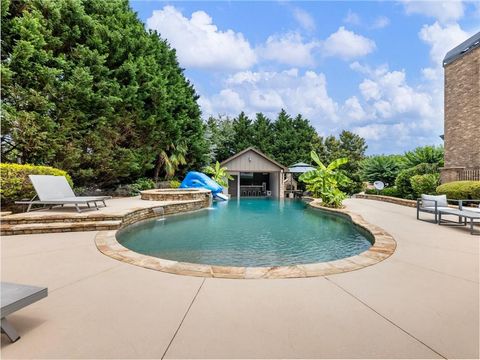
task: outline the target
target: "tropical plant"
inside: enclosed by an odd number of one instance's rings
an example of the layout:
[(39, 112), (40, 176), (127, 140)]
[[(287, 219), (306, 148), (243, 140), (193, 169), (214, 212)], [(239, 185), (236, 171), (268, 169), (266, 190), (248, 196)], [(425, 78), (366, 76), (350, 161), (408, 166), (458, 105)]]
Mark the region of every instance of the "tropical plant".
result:
[(360, 174), (362, 179), (371, 183), (375, 181), (381, 181), (387, 185), (393, 185), (398, 174), (401, 169), (402, 164), (400, 159), (398, 155), (375, 155), (377, 156), (372, 156), (365, 159), (361, 162), (361, 167)]
[(155, 181), (158, 181), (160, 173), (162, 169), (166, 179), (169, 179), (173, 177), (180, 166), (186, 164), (185, 156), (187, 152), (187, 148), (183, 145), (179, 145), (170, 144), (166, 148), (161, 150), (158, 156), (157, 161), (154, 172), (154, 177)]
[(212, 179), (217, 182), (220, 186), (227, 188), (228, 186), (228, 180), (233, 180), (233, 177), (227, 172), (227, 168), (225, 167), (221, 167), (220, 163), (217, 161), (213, 166), (211, 165), (207, 166), (202, 170), (206, 173), (212, 175)]
[(341, 206), (342, 201), (346, 198), (346, 194), (339, 189), (339, 186), (346, 186), (351, 180), (341, 171), (337, 168), (349, 162), (347, 158), (340, 158), (333, 161), (327, 166), (322, 163), (317, 153), (313, 151), (311, 153), (311, 159), (315, 162), (317, 166), (315, 170), (308, 171), (300, 176), (298, 180), (305, 182), (307, 190), (311, 193), (313, 197), (320, 198), (325, 206), (337, 208)]
[(404, 155), (405, 168), (410, 168), (423, 163), (430, 164), (435, 164), (438, 166), (443, 166), (444, 162), (444, 150), (443, 146), (425, 146), (421, 147), (418, 147), (411, 151), (407, 151)]

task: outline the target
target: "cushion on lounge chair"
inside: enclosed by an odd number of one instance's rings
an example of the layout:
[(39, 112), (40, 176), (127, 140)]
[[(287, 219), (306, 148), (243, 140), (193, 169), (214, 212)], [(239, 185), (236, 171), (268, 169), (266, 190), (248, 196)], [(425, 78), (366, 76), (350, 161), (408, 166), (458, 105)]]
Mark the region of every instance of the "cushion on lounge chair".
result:
[(30, 179), (39, 199), (42, 201), (56, 200), (75, 197), (75, 195), (69, 184), (67, 180), (64, 176), (42, 175), (29, 175)]
[(431, 207), (435, 208), (435, 200), (436, 202), (437, 209), (439, 207), (448, 207), (447, 199), (446, 195), (427, 195), (423, 194), (421, 195), (422, 203), (422, 208), (427, 208)]

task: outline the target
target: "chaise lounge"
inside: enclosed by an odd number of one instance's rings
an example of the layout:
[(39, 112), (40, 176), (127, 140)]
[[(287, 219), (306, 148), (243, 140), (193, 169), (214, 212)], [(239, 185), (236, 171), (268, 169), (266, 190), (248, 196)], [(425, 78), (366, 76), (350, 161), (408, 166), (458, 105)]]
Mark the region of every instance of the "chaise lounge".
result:
[[(58, 205), (62, 206), (69, 204), (73, 204), (78, 212), (82, 211), (79, 206), (80, 204), (87, 205), (87, 208), (91, 208), (92, 203), (97, 210), (99, 210), (98, 203), (103, 203), (104, 208), (106, 205), (105, 200), (110, 199), (110, 196), (76, 196), (67, 180), (64, 176), (40, 175), (28, 175), (37, 194), (35, 197), (30, 200), (15, 201), (16, 204), (21, 204), (28, 205), (27, 212), (29, 212), (33, 205), (42, 205), (51, 207)], [(39, 201), (34, 199), (38, 197)]]
[[(420, 199), (418, 197), (416, 206), (417, 210), (417, 220), (420, 220), (429, 222), (438, 223), (439, 211), (443, 210), (447, 210), (452, 209), (448, 205), (447, 199), (446, 195), (428, 195), (422, 194)], [(434, 220), (428, 220), (420, 218), (420, 212), (430, 213), (434, 215)]]
[(11, 342), (17, 341), (20, 337), (13, 326), (7, 321), (6, 316), (7, 316), (43, 298), (47, 297), (49, 289), (38, 287), (5, 282), (1, 282), (1, 331), (7, 335)]

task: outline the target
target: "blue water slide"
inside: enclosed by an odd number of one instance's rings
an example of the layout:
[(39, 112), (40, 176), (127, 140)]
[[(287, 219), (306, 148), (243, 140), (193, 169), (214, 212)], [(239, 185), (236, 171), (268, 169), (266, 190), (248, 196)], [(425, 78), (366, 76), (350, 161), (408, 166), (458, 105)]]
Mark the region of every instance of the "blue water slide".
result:
[(194, 171), (192, 171), (187, 173), (186, 177), (185, 177), (180, 186), (180, 188), (202, 188), (210, 190), (212, 192), (212, 196), (224, 200), (228, 200), (228, 197), (222, 193), (223, 189), (218, 183), (213, 180), (208, 176), (206, 174)]

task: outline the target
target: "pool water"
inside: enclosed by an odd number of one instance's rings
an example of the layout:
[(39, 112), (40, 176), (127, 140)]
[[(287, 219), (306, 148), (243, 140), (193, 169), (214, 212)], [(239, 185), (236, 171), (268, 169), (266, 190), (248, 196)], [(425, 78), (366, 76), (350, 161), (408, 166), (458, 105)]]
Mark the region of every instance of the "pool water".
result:
[(291, 200), (251, 199), (245, 198), (240, 200), (231, 200), (227, 202), (215, 202), (211, 208), (188, 214), (182, 214), (160, 219), (151, 220), (127, 227), (117, 233), (117, 240), (124, 246), (136, 252), (165, 259), (194, 263), (214, 265), (255, 267), (260, 266), (282, 266), (330, 261), (355, 255), (365, 251), (372, 245), (367, 235), (359, 231), (348, 219), (310, 208), (300, 200)]

